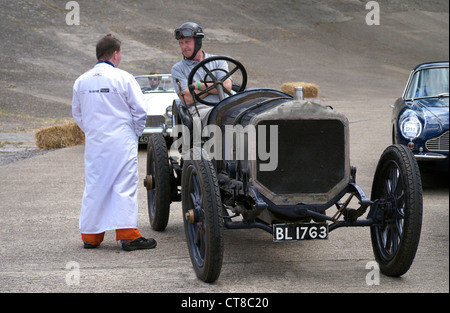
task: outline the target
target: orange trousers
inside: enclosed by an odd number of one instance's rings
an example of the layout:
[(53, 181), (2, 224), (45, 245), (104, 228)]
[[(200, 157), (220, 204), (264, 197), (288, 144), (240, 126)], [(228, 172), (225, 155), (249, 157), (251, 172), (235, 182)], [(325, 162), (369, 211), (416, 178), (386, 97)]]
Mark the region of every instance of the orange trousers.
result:
[[(124, 240), (131, 241), (141, 237), (140, 231), (137, 229), (132, 228), (128, 229), (116, 229), (116, 240)], [(97, 234), (81, 234), (82, 240), (83, 242), (87, 242), (91, 244), (92, 245), (99, 245), (103, 240), (105, 232)]]

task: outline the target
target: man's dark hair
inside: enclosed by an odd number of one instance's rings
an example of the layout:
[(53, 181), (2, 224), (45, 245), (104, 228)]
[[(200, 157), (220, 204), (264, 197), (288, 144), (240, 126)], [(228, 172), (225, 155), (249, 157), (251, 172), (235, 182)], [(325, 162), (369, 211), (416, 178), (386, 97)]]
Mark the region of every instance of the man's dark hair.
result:
[(110, 59), (115, 51), (120, 51), (121, 45), (121, 41), (110, 34), (108, 34), (99, 40), (96, 46), (96, 52), (97, 60), (103, 59), (108, 60)]

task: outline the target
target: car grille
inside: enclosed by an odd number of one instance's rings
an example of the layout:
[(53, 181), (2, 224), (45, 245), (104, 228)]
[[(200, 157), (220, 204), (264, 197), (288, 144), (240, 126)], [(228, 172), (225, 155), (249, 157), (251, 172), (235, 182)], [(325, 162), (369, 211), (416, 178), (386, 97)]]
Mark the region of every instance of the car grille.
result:
[(263, 162), (258, 158), (257, 163), (258, 167), (257, 180), (275, 194), (325, 193), (329, 191), (345, 177), (346, 149), (344, 124), (338, 120), (328, 120), (289, 120), (263, 121), (258, 125), (266, 125), (268, 130), (270, 125), (278, 125), (278, 167), (273, 171), (259, 171), (259, 165)]
[(426, 148), (430, 151), (449, 151), (449, 130), (442, 135), (438, 137), (431, 139), (426, 142)]
[(148, 116), (146, 122), (146, 127), (158, 127), (165, 122), (165, 118), (162, 116)]

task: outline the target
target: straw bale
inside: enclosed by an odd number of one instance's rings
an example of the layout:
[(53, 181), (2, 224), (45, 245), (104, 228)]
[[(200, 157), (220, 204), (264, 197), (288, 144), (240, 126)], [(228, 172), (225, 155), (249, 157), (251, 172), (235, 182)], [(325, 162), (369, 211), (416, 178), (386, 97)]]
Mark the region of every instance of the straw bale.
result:
[(77, 145), (84, 144), (84, 134), (75, 122), (69, 122), (64, 124), (56, 125), (39, 129), (35, 134), (36, 144), (40, 149), (45, 150), (68, 147)]
[(319, 87), (317, 84), (305, 82), (288, 82), (281, 85), (281, 91), (286, 93), (292, 96), (294, 96), (295, 89), (293, 88), (298, 87), (303, 87), (304, 98), (317, 98), (319, 93)]

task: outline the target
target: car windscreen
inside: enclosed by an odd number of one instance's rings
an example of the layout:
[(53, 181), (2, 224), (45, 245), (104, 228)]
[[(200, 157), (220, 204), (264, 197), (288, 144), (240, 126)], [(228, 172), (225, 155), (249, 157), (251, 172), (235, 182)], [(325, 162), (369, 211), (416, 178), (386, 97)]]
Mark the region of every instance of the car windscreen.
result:
[(175, 92), (175, 90), (172, 82), (171, 75), (144, 75), (142, 76), (137, 76), (135, 77), (140, 86), (143, 93), (148, 93), (169, 92)]
[(412, 99), (444, 96), (448, 96), (449, 90), (449, 67), (442, 67), (438, 68), (423, 69), (415, 72), (410, 83), (408, 91), (406, 95), (406, 99)]

